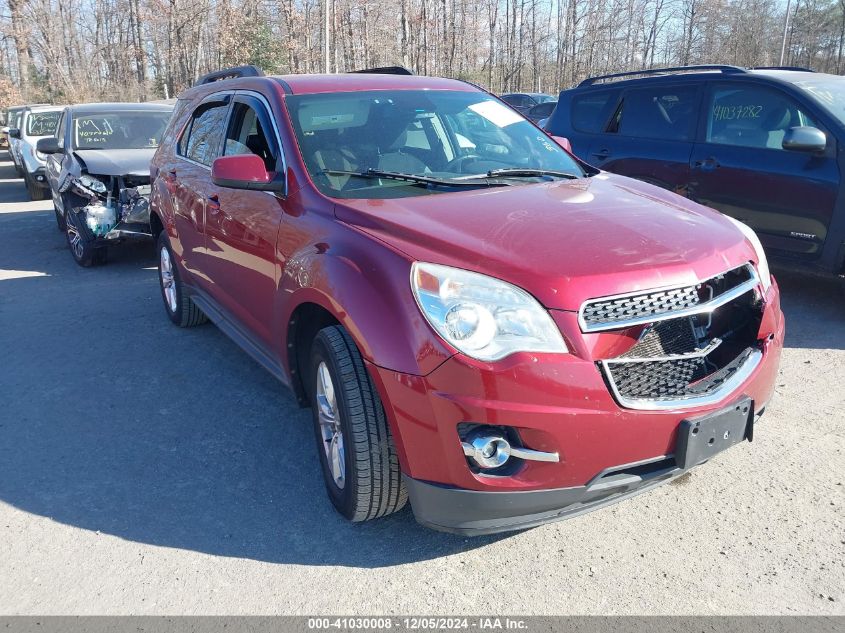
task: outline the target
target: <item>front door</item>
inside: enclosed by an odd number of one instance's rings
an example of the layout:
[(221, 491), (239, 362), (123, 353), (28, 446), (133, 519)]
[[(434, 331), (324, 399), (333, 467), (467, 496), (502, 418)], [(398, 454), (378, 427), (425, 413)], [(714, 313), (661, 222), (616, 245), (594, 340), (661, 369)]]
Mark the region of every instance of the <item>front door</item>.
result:
[[(272, 346), (273, 303), (277, 293), (276, 239), (283, 216), (283, 198), (269, 192), (231, 189), (213, 185), (207, 201), (206, 242), (208, 257), (208, 273), (214, 280), (223, 297), (224, 306), (251, 332), (257, 334), (265, 345)], [(267, 172), (283, 171), (283, 164), (280, 142), (271, 118), (269, 109), (262, 99), (252, 94), (238, 93), (234, 100), (223, 146), (223, 155), (254, 154), (263, 158)]]
[(790, 95), (779, 89), (754, 83), (715, 82), (708, 87), (703, 116), (701, 142), (695, 145), (691, 159), (690, 195), (693, 199), (750, 225), (759, 235), (764, 246), (773, 253), (804, 259), (814, 259), (820, 256), (834, 209), (840, 178), (836, 157), (835, 139), (827, 132), (828, 145), (824, 152), (806, 152), (782, 149), (783, 138), (789, 128), (799, 126), (822, 127), (805, 105), (800, 104)]

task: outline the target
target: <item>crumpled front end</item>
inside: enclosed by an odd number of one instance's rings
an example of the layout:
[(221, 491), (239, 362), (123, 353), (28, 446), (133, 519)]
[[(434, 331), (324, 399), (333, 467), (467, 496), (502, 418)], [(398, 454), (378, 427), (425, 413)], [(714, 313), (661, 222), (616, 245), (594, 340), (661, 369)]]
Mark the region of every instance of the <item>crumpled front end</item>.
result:
[(117, 242), (125, 239), (151, 237), (149, 200), (151, 189), (149, 176), (128, 175), (124, 176), (97, 176), (84, 174), (78, 177), (68, 176), (60, 190), (73, 204), (66, 212), (73, 213), (77, 221), (75, 225), (86, 228), (90, 239), (107, 242)]

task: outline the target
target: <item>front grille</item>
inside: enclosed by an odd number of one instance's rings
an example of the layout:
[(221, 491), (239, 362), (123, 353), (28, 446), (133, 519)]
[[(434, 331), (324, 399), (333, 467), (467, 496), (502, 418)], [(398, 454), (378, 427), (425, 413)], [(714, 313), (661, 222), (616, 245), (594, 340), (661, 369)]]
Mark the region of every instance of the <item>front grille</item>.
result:
[(711, 302), (716, 302), (729, 291), (744, 284), (756, 281), (755, 273), (751, 265), (745, 265), (706, 280), (698, 284), (655, 291), (647, 291), (594, 299), (585, 302), (580, 311), (581, 328), (588, 332), (619, 328), (648, 322), (656, 319), (671, 318), (673, 314), (683, 311), (693, 311)]
[(651, 317), (692, 307), (698, 305), (701, 301), (698, 290), (695, 286), (688, 286), (664, 291), (606, 300), (586, 304), (582, 312), (582, 318), (585, 323), (592, 325), (617, 323), (645, 316)]
[(703, 357), (662, 361), (649, 361), (637, 363), (612, 364), (608, 363), (610, 373), (619, 393), (627, 399), (664, 399), (685, 397), (691, 384), (706, 376), (706, 362)]
[(693, 318), (680, 318), (671, 320), (660, 322), (646, 328), (637, 343), (620, 358), (649, 358), (676, 355), (688, 353), (697, 347)]
[[(628, 328), (637, 335), (637, 342), (621, 355), (597, 362), (611, 391), (619, 403), (626, 407), (650, 409), (692, 405), (707, 398), (714, 399), (749, 374), (750, 368), (761, 357), (756, 338), (762, 317), (762, 300), (756, 290), (756, 275), (753, 269), (742, 267), (693, 286), (697, 297), (666, 315), (660, 313), (650, 322)], [(642, 293), (632, 298), (652, 297), (658, 293)], [(598, 305), (605, 300), (595, 300), (584, 305)]]

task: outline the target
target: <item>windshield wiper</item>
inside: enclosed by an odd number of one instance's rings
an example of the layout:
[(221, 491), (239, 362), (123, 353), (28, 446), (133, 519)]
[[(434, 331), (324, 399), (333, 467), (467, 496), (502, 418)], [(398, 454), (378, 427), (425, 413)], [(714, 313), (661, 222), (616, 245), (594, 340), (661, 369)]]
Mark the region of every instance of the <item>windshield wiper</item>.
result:
[(471, 187), (486, 186), (506, 186), (506, 183), (481, 182), (449, 179), (442, 179), (414, 174), (409, 174), (400, 172), (384, 171), (370, 168), (361, 172), (350, 170), (324, 169), (319, 172), (320, 174), (337, 175), (346, 175), (372, 179), (380, 178), (407, 181), (412, 183), (436, 186), (467, 186)]
[(534, 168), (503, 168), (488, 171), (487, 173), (477, 177), (497, 178), (506, 177), (530, 177), (547, 176), (571, 179), (577, 179), (582, 177), (579, 175), (558, 170)]

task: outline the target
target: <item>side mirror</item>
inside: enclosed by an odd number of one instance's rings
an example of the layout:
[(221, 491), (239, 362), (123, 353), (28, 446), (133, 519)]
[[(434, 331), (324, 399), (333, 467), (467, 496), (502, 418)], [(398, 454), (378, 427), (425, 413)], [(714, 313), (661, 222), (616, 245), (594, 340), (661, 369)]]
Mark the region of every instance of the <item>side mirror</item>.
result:
[(8, 132), (8, 136), (11, 138), (20, 139), (21, 137), (20, 129), (18, 128), (9, 128)]
[(36, 150), (43, 154), (52, 154), (63, 153), (63, 149), (60, 147), (58, 138), (54, 137), (47, 137), (39, 139), (36, 143)]
[(568, 138), (559, 136), (552, 135), (551, 138), (560, 146), (568, 152), (572, 154), (572, 149), (571, 144)]
[(821, 152), (825, 150), (826, 146), (826, 135), (816, 127), (802, 126), (787, 128), (782, 143), (783, 149), (787, 150), (805, 152)]
[(283, 174), (278, 174), (267, 171), (263, 159), (253, 153), (219, 157), (213, 161), (211, 173), (213, 183), (219, 186), (228, 188), (278, 192), (284, 194), (285, 186)]

